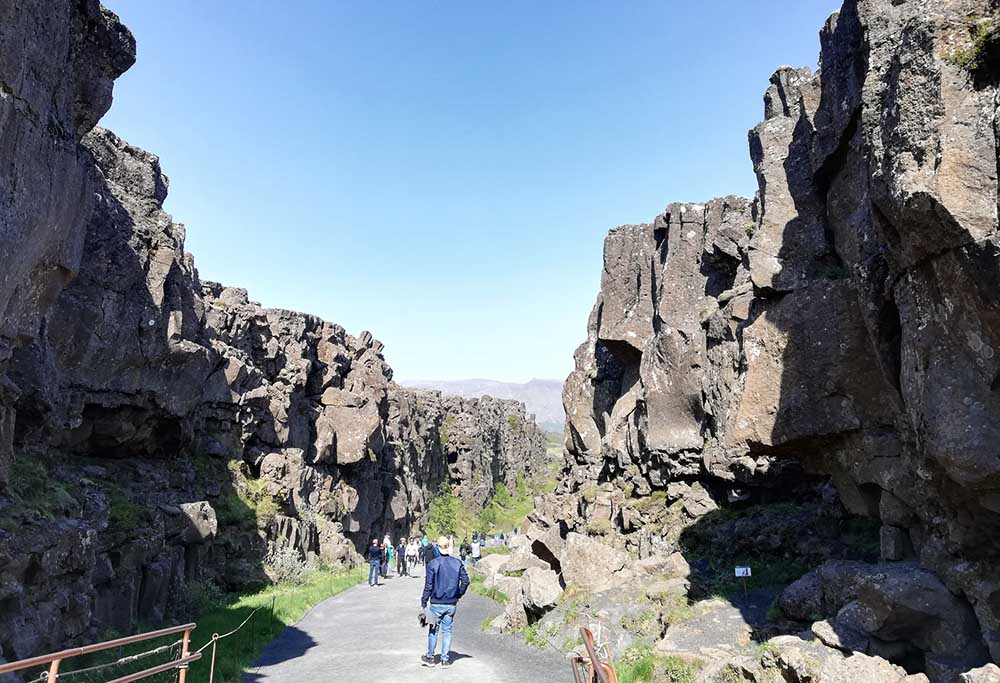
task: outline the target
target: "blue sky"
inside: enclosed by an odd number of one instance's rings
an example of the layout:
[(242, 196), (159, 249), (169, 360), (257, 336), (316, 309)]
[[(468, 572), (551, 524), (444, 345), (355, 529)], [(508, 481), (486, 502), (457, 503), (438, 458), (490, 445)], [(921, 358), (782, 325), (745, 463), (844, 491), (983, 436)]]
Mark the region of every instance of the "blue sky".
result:
[(305, 1), (103, 0), (136, 33), (139, 62), (116, 83), (114, 107), (101, 124), (158, 155), (171, 182), (167, 209), (188, 228), (188, 245), (203, 278), (245, 287), (262, 304), (306, 311), (339, 323), (353, 333), (369, 330), (386, 343), (386, 356), (399, 379), (490, 378), (511, 381), (566, 376), (598, 289), (603, 237), (615, 225), (649, 221), (671, 201), (699, 201), (729, 193), (752, 195), (756, 188), (747, 152), (746, 131), (760, 119), (767, 79), (779, 64), (816, 65), (819, 27), (838, 5), (834, 0), (569, 2)]

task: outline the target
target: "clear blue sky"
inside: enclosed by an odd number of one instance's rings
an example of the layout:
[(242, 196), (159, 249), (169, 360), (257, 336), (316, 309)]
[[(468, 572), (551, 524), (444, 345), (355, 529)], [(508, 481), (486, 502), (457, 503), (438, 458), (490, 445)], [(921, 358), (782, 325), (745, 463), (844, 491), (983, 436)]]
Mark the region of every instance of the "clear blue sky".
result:
[(158, 154), (171, 181), (167, 209), (188, 228), (188, 245), (203, 278), (245, 287), (262, 304), (306, 311), (339, 323), (355, 334), (367, 329), (386, 343), (386, 355), (400, 379), (490, 378), (511, 381), (566, 376), (598, 289), (603, 237), (615, 225), (649, 221), (671, 201), (699, 201), (729, 193), (752, 195), (755, 189), (745, 133), (760, 119), (767, 78), (779, 64), (816, 65), (819, 27), (839, 4), (835, 0), (591, 1), (442, 2), (426, 0), (362, 2), (222, 0), (104, 0), (136, 34), (139, 62), (116, 83), (114, 106), (102, 123), (131, 142)]

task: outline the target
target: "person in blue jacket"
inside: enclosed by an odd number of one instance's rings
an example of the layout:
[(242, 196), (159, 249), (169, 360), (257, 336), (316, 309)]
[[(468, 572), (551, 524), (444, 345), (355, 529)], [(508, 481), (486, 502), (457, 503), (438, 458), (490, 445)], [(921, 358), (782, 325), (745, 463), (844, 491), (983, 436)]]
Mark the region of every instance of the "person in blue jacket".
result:
[(425, 574), (425, 583), (421, 601), (421, 608), (430, 612), (428, 619), (430, 626), (428, 637), (428, 652), (421, 658), (425, 666), (435, 666), (435, 655), (440, 633), (442, 667), (451, 667), (450, 652), (453, 622), (458, 602), (465, 593), (470, 583), (468, 575), (463, 564), (458, 558), (452, 557), (452, 541), (446, 537), (440, 537), (435, 545), (441, 554), (429, 562)]

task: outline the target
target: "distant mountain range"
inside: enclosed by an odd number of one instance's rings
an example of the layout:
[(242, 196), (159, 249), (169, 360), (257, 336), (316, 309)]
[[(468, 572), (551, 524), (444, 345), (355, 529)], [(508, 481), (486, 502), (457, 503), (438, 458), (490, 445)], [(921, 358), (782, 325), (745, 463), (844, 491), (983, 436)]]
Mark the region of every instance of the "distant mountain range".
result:
[(449, 381), (425, 380), (406, 380), (399, 382), (404, 386), (415, 388), (439, 390), (443, 393), (470, 398), (487, 395), (501, 399), (511, 399), (523, 402), (529, 413), (535, 414), (537, 423), (546, 431), (561, 433), (565, 417), (562, 404), (562, 392), (563, 382), (559, 380), (533, 379), (525, 383), (512, 383), (483, 379), (470, 379)]

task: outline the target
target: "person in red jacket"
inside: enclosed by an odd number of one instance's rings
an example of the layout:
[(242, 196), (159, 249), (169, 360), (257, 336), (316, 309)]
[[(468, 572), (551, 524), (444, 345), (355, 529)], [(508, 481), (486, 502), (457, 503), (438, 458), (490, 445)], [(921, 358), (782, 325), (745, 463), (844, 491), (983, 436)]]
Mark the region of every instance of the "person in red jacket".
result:
[(436, 545), (440, 555), (429, 562), (425, 574), (425, 583), (420, 605), (428, 614), (429, 629), (427, 654), (422, 656), (422, 662), (427, 666), (433, 666), (440, 632), (441, 650), (441, 665), (448, 668), (451, 664), (450, 655), (453, 622), (458, 602), (465, 593), (470, 583), (468, 575), (461, 560), (452, 556), (452, 541), (446, 537), (440, 537)]

